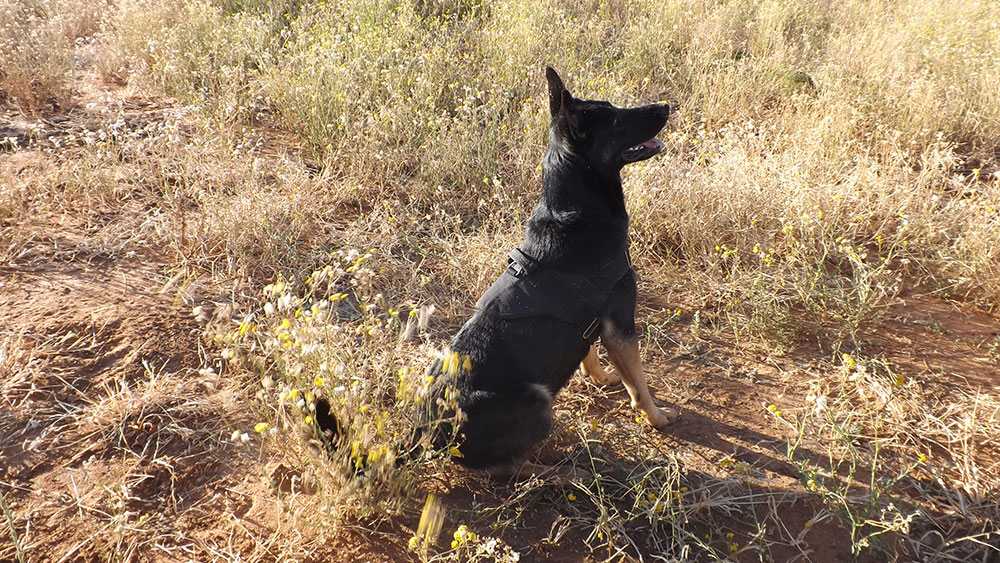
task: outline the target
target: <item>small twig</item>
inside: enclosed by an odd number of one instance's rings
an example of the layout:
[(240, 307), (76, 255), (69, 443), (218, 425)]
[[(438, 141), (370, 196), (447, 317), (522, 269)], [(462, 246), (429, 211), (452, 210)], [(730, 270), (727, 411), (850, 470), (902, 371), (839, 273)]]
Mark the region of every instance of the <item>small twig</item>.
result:
[(83, 517), (82, 507), (79, 493), (77, 485), (72, 470), (68, 472), (71, 479), (71, 483), (72, 483), (77, 506), (78, 508), (78, 512), (81, 518)]

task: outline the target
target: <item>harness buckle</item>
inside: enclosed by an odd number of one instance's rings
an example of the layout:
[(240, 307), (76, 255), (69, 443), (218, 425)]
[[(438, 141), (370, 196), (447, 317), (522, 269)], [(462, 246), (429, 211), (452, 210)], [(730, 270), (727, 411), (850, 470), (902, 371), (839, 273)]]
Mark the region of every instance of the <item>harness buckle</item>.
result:
[(521, 278), (527, 274), (527, 270), (519, 263), (511, 258), (508, 258), (508, 269), (512, 275), (516, 278)]
[(517, 247), (508, 256), (508, 269), (515, 278), (521, 278), (537, 268), (537, 264), (534, 259), (526, 254)]

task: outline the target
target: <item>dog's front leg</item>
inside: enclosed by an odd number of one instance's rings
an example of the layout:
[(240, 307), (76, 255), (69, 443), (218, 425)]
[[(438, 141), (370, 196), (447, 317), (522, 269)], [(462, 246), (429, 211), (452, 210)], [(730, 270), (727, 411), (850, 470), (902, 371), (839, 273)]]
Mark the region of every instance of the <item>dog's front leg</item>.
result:
[(581, 370), (585, 375), (590, 377), (595, 384), (602, 386), (607, 386), (620, 382), (619, 376), (606, 372), (601, 365), (596, 348), (596, 344), (591, 344), (590, 348), (585, 358), (581, 364)]
[(613, 333), (602, 336), (602, 342), (608, 352), (609, 358), (620, 376), (631, 398), (631, 405), (645, 414), (649, 422), (654, 426), (659, 427), (669, 424), (679, 417), (679, 411), (671, 408), (661, 409), (655, 406), (648, 388), (642, 365), (639, 351), (638, 338), (634, 336), (622, 336)]

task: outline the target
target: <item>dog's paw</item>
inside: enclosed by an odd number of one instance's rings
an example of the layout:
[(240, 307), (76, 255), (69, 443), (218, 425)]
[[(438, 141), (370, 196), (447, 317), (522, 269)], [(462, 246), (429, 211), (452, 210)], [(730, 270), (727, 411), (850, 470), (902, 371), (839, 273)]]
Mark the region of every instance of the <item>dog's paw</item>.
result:
[(592, 381), (599, 386), (611, 386), (621, 382), (621, 378), (617, 373), (604, 371), (603, 370), (599, 372), (590, 374)]
[(679, 418), (680, 414), (679, 410), (671, 408), (660, 408), (654, 407), (644, 412), (646, 418), (652, 426), (657, 427), (665, 426), (675, 421)]

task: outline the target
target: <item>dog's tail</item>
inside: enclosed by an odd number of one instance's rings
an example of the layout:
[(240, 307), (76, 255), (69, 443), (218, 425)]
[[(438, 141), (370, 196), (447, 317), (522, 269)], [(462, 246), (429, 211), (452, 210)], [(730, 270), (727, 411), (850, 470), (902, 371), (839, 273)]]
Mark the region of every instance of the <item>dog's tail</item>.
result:
[[(366, 473), (375, 466), (376, 457), (370, 452), (360, 450), (357, 445), (348, 446), (348, 431), (338, 418), (332, 411), (330, 402), (325, 398), (319, 398), (315, 403), (315, 408), (313, 415), (315, 426), (309, 425), (307, 438), (311, 439), (316, 437), (314, 433), (318, 430), (318, 436), (322, 446), (321, 450), (334, 457), (342, 455), (356, 478)], [(404, 460), (396, 457), (393, 466), (399, 466)]]
[[(400, 440), (391, 447), (392, 466), (397, 467), (422, 457), (429, 451), (447, 453), (454, 457), (461, 457), (455, 445), (455, 434), (460, 425), (454, 385), (445, 382), (454, 379), (441, 372), (441, 360), (429, 366), (428, 376), (436, 373), (434, 385), (419, 407), (413, 405), (417, 412), (411, 413), (412, 427), (408, 432), (401, 434)], [(327, 397), (318, 397), (312, 415), (314, 422), (307, 431), (309, 439), (319, 438), (323, 449), (330, 454), (341, 452), (350, 459), (352, 469), (356, 474), (366, 472), (373, 467), (376, 460), (386, 461), (385, 450), (373, 456), (373, 452), (359, 451), (357, 442), (351, 439), (350, 421), (341, 419), (334, 411)]]
[(344, 436), (344, 430), (336, 416), (332, 413), (329, 401), (324, 398), (320, 398), (315, 404), (314, 418), (320, 434), (326, 443), (335, 448), (343, 443)]
[[(330, 402), (325, 398), (321, 397), (316, 401), (313, 416), (319, 437), (329, 451), (338, 450), (346, 445), (346, 430), (331, 409)], [(400, 340), (404, 342), (413, 342), (427, 336), (430, 320), (437, 307), (432, 304), (425, 304), (416, 309), (411, 309), (403, 329), (400, 334)], [(414, 430), (407, 446), (403, 450), (403, 458), (397, 458), (397, 464), (401, 461), (414, 457), (415, 452), (419, 449), (421, 430), (418, 425)], [(428, 370), (428, 375), (441, 373), (441, 361), (437, 360)], [(368, 460), (369, 456), (364, 454), (363, 459)]]

